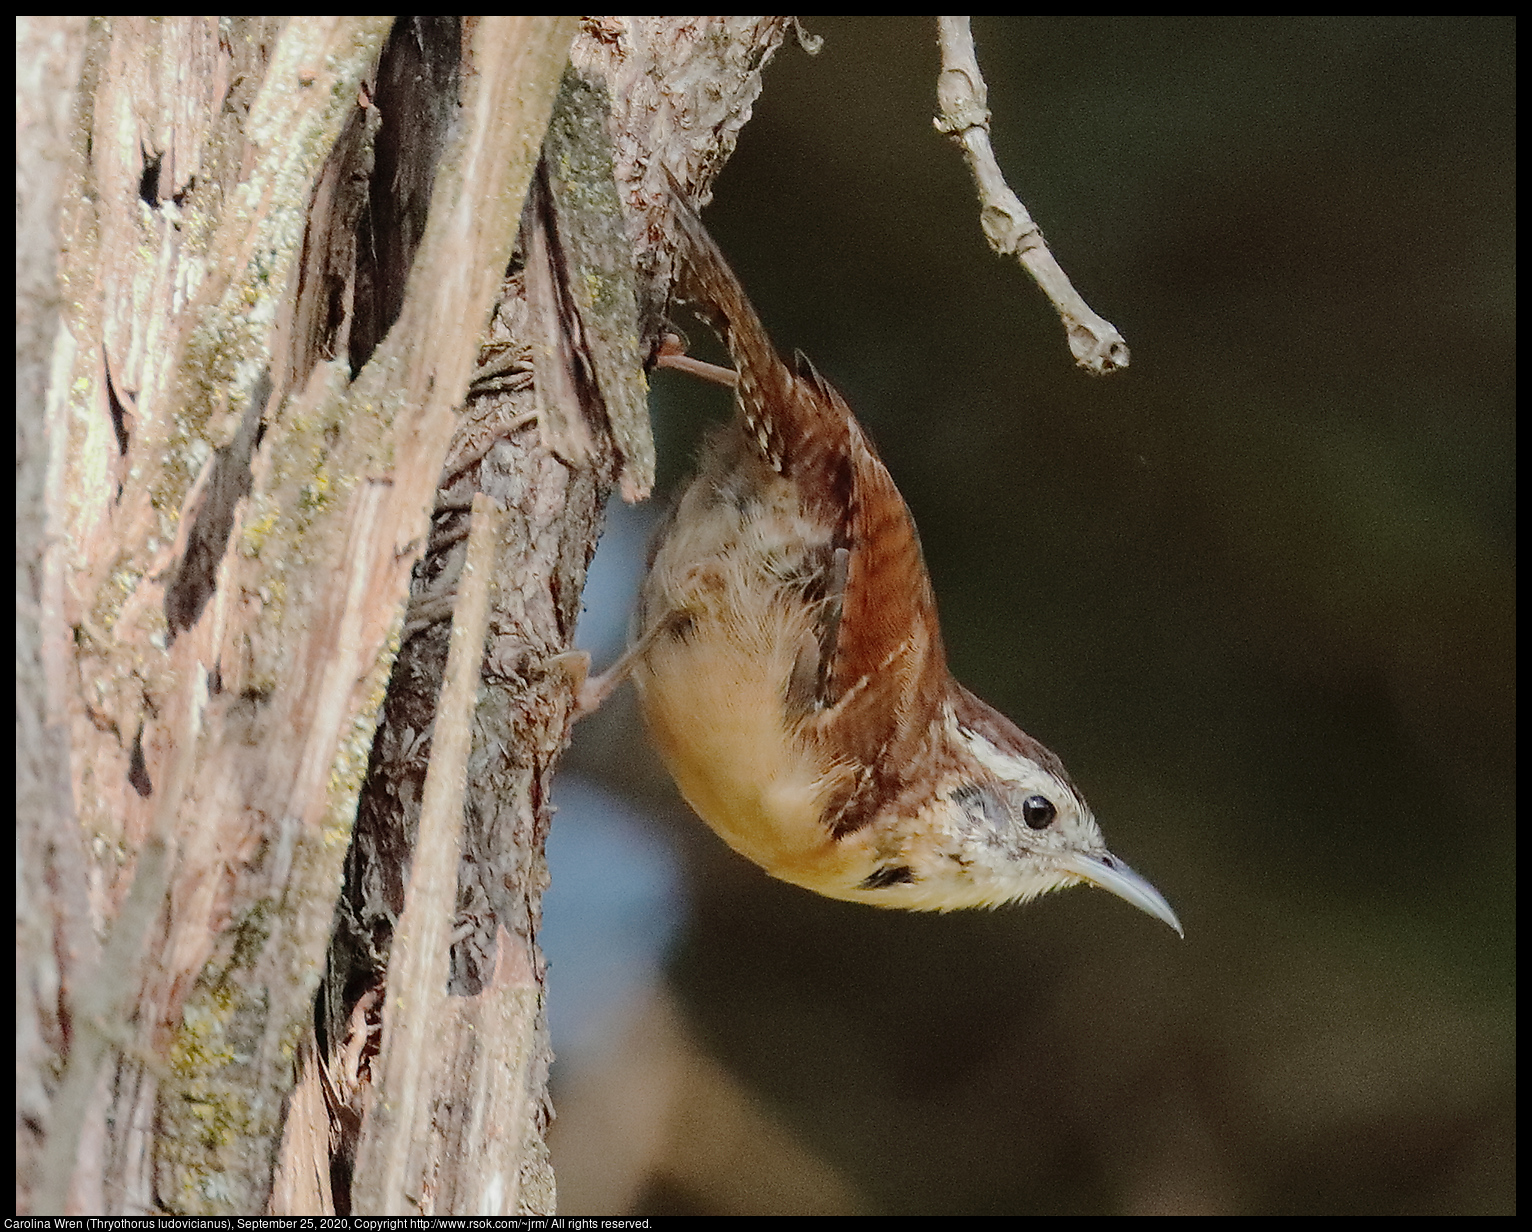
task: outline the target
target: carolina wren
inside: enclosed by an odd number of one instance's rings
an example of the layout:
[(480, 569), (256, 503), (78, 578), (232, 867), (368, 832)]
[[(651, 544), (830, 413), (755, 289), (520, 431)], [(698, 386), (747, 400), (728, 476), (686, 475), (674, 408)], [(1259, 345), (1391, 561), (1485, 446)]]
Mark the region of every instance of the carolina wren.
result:
[[(1083, 881), (1105, 888), (1182, 932), (1176, 915), (1158, 891), (1108, 851), (1094, 816), (1056, 756), (956, 681), (947, 666), (932, 589), (911, 515), (886, 468), (841, 395), (801, 357), (794, 369), (781, 360), (736, 277), (695, 213), (678, 199), (681, 271), (677, 291), (720, 333), (736, 369), (713, 371), (736, 388), (736, 416), (708, 442), (701, 467), (655, 546), (640, 603), (640, 636), (622, 667), (635, 677), (650, 733), (686, 801), (729, 845), (775, 877), (833, 898), (915, 910), (945, 910), (1021, 901)], [(662, 356), (660, 364), (698, 370), (709, 366)]]

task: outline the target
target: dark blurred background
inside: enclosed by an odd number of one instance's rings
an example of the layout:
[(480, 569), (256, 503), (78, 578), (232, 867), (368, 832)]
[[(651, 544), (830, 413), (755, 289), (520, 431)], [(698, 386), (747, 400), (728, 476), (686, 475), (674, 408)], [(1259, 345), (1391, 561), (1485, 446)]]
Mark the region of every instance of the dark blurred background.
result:
[[(1054, 312), (1018, 265), (988, 252), (960, 154), (934, 131), (934, 20), (807, 18), (823, 53), (783, 49), (705, 216), (783, 349), (801, 348), (842, 390), (879, 446), (919, 523), (955, 674), (1063, 756), (1118, 853), (1157, 885), (1181, 915), (1187, 940), (1098, 890), (1075, 889), (1021, 908), (946, 916), (902, 915), (828, 901), (766, 878), (692, 818), (646, 750), (629, 696), (586, 725), (569, 765), (627, 795), (663, 865), (654, 988), (613, 1016), (607, 1054), (558, 1033), (581, 948), (550, 938), (561, 1122), (554, 1137), (563, 1211), (621, 1203), (645, 1213), (854, 1209), (892, 1213), (1508, 1213), (1514, 1209), (1514, 24), (1508, 19), (979, 18), (974, 23), (999, 161), (1083, 295), (1128, 338), (1131, 370), (1096, 380), (1074, 368)], [(667, 372), (653, 382), (662, 476), (672, 488), (687, 472), (703, 424), (728, 413), (728, 398)], [(619, 1194), (581, 1186), (619, 1170), (601, 1136), (665, 1138)], [(682, 1074), (657, 1106), (631, 1095), (669, 1064)], [(554, 858), (553, 918), (580, 875)]]

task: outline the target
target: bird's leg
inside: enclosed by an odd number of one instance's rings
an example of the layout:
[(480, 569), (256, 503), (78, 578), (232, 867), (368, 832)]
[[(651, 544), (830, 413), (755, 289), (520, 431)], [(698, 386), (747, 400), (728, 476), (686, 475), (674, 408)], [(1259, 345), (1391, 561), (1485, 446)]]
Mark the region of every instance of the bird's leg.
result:
[(667, 333), (654, 360), (654, 367), (673, 369), (725, 387), (734, 388), (738, 382), (738, 373), (733, 369), (723, 367), (693, 358), (685, 353), (685, 344), (681, 337), (674, 333)]

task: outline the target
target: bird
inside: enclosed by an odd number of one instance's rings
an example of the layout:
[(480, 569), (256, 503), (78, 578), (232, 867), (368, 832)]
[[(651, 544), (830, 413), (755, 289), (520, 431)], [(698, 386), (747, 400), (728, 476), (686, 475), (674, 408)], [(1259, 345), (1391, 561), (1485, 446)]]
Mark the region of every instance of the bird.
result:
[(656, 537), (639, 602), (636, 641), (606, 680), (632, 675), (651, 739), (687, 803), (730, 847), (776, 878), (834, 899), (916, 911), (944, 911), (1021, 902), (1074, 884), (1093, 883), (1184, 933), (1166, 898), (1108, 849), (1095, 816), (1057, 756), (957, 681), (948, 667), (934, 594), (914, 521), (890, 473), (843, 396), (801, 354), (791, 364), (778, 352), (733, 270), (692, 206), (678, 194), (675, 207), (678, 265), (675, 294), (718, 334), (734, 369), (701, 364), (673, 344), (660, 349), (656, 366), (685, 369), (734, 386), (734, 415), (705, 444), (699, 469)]

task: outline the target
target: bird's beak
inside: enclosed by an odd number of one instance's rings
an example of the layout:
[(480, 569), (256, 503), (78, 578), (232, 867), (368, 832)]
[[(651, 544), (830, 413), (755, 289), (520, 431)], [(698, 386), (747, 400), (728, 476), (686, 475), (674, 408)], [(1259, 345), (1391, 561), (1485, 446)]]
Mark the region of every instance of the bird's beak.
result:
[(1081, 879), (1108, 891), (1169, 925), (1184, 938), (1184, 931), (1175, 913), (1162, 895), (1145, 879), (1116, 857), (1106, 852), (1098, 854), (1072, 853), (1060, 861), (1063, 868)]

